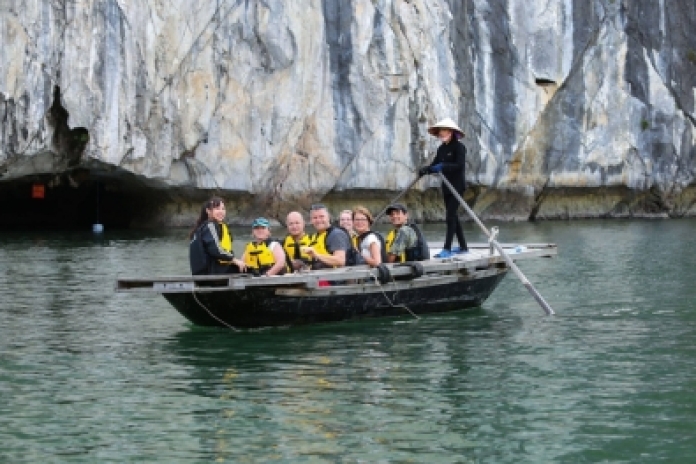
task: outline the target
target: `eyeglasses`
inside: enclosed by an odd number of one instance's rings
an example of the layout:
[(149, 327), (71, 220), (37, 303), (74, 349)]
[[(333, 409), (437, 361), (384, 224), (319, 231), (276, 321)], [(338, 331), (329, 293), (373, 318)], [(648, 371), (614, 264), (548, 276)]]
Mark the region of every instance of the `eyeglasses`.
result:
[(353, 222), (367, 222), (370, 221), (366, 218), (355, 218), (354, 217)]

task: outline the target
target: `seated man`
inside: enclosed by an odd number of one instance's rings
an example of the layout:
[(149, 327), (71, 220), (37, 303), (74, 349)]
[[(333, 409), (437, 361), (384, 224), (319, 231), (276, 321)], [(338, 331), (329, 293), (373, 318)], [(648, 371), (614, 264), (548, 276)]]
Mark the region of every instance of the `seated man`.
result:
[(257, 276), (271, 276), (284, 274), (286, 271), (286, 261), (285, 254), (281, 245), (278, 241), (271, 239), (270, 225), (268, 220), (262, 217), (254, 220), (252, 227), (252, 233), (254, 240), (247, 244), (242, 258), (249, 272)]
[(310, 212), (310, 220), (316, 231), (311, 240), (310, 246), (302, 250), (312, 258), (312, 269), (320, 269), (334, 267), (341, 267), (345, 266), (346, 252), (351, 246), (350, 238), (346, 232), (340, 228), (331, 226), (331, 217), (325, 205), (312, 205)]
[(386, 243), (387, 259), (389, 263), (400, 262), (404, 262), (410, 259), (411, 251), (417, 246), (418, 238), (416, 232), (409, 226), (405, 224), (408, 222), (408, 215), (406, 207), (402, 204), (397, 203), (391, 205), (387, 208), (386, 213), (389, 217), (394, 229), (390, 231), (385, 241)]
[(299, 270), (310, 264), (311, 260), (308, 254), (301, 252), (303, 248), (310, 246), (311, 237), (305, 231), (305, 222), (302, 215), (298, 212), (291, 212), (287, 215), (286, 222), (288, 233), (283, 241), (283, 247), (285, 251), (288, 268), (295, 271)]

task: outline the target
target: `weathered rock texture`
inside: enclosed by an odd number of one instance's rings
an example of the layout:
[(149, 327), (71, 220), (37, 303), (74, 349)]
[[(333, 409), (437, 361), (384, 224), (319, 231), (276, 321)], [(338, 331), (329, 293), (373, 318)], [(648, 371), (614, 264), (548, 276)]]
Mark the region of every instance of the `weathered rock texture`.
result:
[[(9, 182), (40, 174), (60, 174), (80, 166), (112, 184), (123, 178), (190, 199), (200, 190), (216, 190), (279, 217), (289, 208), (327, 197), (337, 204), (351, 204), (356, 193), (386, 199), (409, 184), (416, 170), (436, 148), (436, 141), (426, 134), (427, 125), (448, 116), (458, 120), (467, 134), (469, 199), (483, 217), (536, 218), (695, 214), (696, 3), (692, 0), (380, 0), (221, 0), (213, 2), (123, 0), (35, 1), (4, 0), (0, 16), (0, 181)], [(412, 194), (408, 198), (420, 215), (436, 220), (444, 211), (430, 207), (438, 180), (425, 179)]]

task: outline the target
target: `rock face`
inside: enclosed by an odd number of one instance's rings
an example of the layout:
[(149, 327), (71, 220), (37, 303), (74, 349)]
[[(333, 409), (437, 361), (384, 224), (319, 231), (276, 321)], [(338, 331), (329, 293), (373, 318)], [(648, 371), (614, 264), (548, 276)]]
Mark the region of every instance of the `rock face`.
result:
[[(197, 192), (218, 191), (278, 218), (291, 207), (307, 208), (312, 201), (329, 198), (336, 204), (353, 204), (355, 196), (387, 198), (407, 186), (437, 146), (426, 127), (445, 116), (457, 120), (466, 132), (468, 199), (482, 216), (508, 219), (696, 214), (696, 132), (696, 4), (691, 0), (354, 0), (289, 0), (194, 2), (185, 1), (99, 0), (64, 2), (8, 0), (0, 14), (0, 184), (84, 167), (116, 188), (124, 180), (191, 200)], [(437, 220), (445, 211), (430, 206), (439, 181), (425, 178), (409, 197), (417, 215)]]

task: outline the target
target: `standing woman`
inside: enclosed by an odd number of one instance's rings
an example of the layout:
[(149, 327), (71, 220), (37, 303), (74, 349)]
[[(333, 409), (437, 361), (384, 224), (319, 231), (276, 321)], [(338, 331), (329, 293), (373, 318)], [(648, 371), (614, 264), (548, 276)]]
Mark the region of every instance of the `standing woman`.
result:
[[(451, 184), (459, 195), (463, 195), (465, 188), (465, 167), (466, 147), (458, 140), (465, 135), (452, 119), (447, 118), (428, 128), (428, 132), (439, 139), (441, 143), (437, 150), (436, 156), (430, 166), (423, 167), (419, 171), (419, 175), (442, 173)], [(457, 213), (459, 201), (444, 183), (441, 185), (446, 212), (446, 235), (443, 250), (434, 257), (443, 258), (451, 257), (454, 253), (468, 253), (468, 248)], [(455, 233), (459, 244), (459, 248), (451, 248)]]
[(353, 209), (352, 216), (352, 220), (356, 234), (352, 239), (355, 247), (360, 251), (365, 261), (369, 266), (374, 267), (379, 266), (382, 262), (382, 245), (377, 234), (370, 230), (373, 223), (373, 216), (367, 208), (359, 206)]
[(233, 238), (228, 227), (224, 222), (226, 211), (223, 200), (218, 197), (213, 197), (203, 205), (196, 224), (189, 236), (191, 240), (189, 252), (191, 270), (194, 275), (239, 273), (246, 270), (246, 266), (242, 260), (235, 258), (232, 246)]

